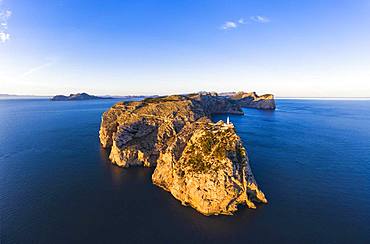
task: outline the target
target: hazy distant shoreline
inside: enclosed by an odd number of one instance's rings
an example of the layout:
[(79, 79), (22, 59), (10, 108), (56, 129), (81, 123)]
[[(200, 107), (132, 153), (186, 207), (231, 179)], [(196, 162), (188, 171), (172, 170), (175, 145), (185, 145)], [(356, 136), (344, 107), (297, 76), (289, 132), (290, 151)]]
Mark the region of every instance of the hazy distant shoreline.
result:
[[(9, 99), (50, 99), (54, 97), (55, 96), (47, 96), (29, 95), (22, 95), (4, 94), (0, 94), (0, 99), (4, 99), (2, 100)], [(153, 97), (151, 96), (138, 96), (134, 95), (124, 96), (109, 96), (106, 95), (102, 96), (98, 96), (104, 99), (108, 99), (106, 98), (113, 99), (127, 99), (136, 98), (140, 98)]]

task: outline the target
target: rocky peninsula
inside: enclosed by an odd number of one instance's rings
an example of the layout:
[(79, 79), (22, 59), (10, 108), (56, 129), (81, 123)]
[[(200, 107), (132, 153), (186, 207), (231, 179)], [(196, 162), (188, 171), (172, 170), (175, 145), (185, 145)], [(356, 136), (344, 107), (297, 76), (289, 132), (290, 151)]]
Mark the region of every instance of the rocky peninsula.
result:
[(71, 94), (68, 96), (61, 95), (57, 95), (51, 98), (50, 100), (53, 101), (74, 101), (89, 100), (106, 99), (113, 99), (110, 97), (102, 97), (86, 94), (88, 93), (79, 93), (75, 94)]
[(211, 93), (199, 93), (186, 95), (176, 95), (163, 97), (147, 98), (141, 101), (121, 102), (116, 104), (103, 114), (99, 135), (102, 146), (110, 149), (110, 160), (115, 164), (122, 167), (140, 166), (155, 167), (152, 177), (153, 183), (169, 192), (184, 205), (190, 206), (205, 215), (231, 214), (237, 210), (237, 206), (242, 204), (252, 208), (256, 207), (255, 203), (267, 203), (265, 196), (259, 188), (255, 180), (250, 167), (247, 153), (233, 125), (220, 121), (214, 124), (211, 120), (211, 115), (220, 113), (243, 114), (240, 105), (231, 99)]

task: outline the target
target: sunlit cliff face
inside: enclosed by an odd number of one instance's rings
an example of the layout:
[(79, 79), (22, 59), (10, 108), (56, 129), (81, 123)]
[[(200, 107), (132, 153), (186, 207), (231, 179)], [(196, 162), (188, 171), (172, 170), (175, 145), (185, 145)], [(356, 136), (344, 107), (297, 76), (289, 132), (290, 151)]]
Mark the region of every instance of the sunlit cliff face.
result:
[(168, 191), (184, 205), (189, 205), (205, 215), (230, 214), (236, 211), (239, 204), (244, 204), (251, 208), (255, 208), (255, 202), (267, 203), (265, 196), (259, 189), (250, 168), (246, 151), (233, 125), (222, 122), (212, 123), (209, 116), (215, 113), (221, 113), (244, 114), (235, 100), (209, 93), (203, 93), (184, 96), (173, 96), (145, 99), (139, 102), (125, 102), (116, 104), (103, 114), (100, 132), (100, 140), (103, 147), (111, 149), (109, 159), (115, 164), (122, 167), (142, 166), (149, 167), (156, 167), (152, 176), (153, 183)]

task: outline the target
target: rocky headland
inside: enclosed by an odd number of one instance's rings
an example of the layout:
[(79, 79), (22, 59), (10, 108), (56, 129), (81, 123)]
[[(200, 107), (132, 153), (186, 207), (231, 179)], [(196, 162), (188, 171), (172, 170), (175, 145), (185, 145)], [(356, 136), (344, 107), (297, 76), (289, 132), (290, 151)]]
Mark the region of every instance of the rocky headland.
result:
[(72, 101), (89, 100), (106, 99), (113, 99), (110, 97), (102, 97), (86, 94), (88, 93), (79, 93), (75, 94), (71, 94), (68, 96), (61, 95), (57, 95), (51, 98), (50, 100), (53, 101)]
[(219, 94), (226, 97), (237, 103), (242, 107), (250, 108), (254, 108), (266, 110), (272, 110), (276, 109), (274, 95), (270, 94), (258, 95), (254, 92), (230, 92), (232, 93), (227, 93)]
[(227, 124), (221, 121), (214, 123), (210, 120), (210, 115), (219, 113), (244, 114), (239, 105), (226, 97), (208, 93), (202, 94), (178, 95), (145, 99), (141, 101), (121, 102), (116, 104), (103, 114), (99, 135), (102, 146), (110, 149), (110, 160), (121, 167), (142, 166), (155, 168), (152, 178), (153, 183), (169, 192), (184, 205), (188, 205), (205, 215), (231, 214), (236, 211), (239, 204), (243, 204), (255, 209), (255, 203), (267, 203), (265, 196), (259, 188), (252, 173), (246, 151), (232, 124)]

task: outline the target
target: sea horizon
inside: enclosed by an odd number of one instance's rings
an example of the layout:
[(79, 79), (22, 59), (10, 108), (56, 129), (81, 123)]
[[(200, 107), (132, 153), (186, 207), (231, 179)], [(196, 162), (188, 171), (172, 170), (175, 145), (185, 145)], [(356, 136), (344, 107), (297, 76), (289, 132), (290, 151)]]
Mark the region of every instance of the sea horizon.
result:
[[(318, 97), (314, 96), (312, 97), (300, 96), (296, 97), (286, 96), (275, 96), (275, 99), (297, 99), (302, 100), (300, 99), (319, 100), (370, 100), (370, 96), (368, 97)], [(45, 98), (45, 99), (54, 97), (56, 95), (26, 95), (6, 94), (0, 94), (0, 99), (13, 98)], [(170, 95), (171, 94), (156, 95), (158, 94), (144, 95), (137, 95), (133, 94), (125, 95), (106, 95), (108, 94), (102, 95), (93, 93), (92, 95), (100, 96), (104, 97), (109, 96), (107, 97), (112, 97), (113, 99), (117, 98), (118, 99), (132, 96), (139, 97), (162, 96)], [(179, 95), (182, 94), (187, 94), (185, 93), (178, 93)]]

